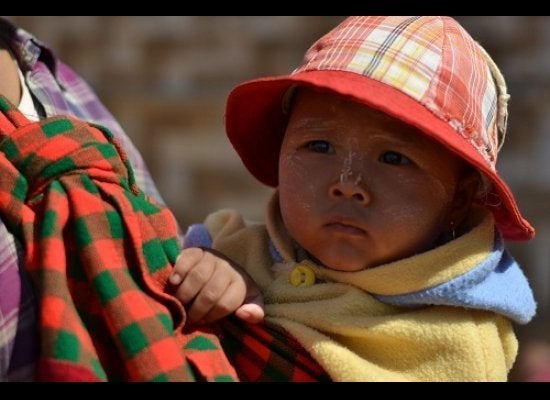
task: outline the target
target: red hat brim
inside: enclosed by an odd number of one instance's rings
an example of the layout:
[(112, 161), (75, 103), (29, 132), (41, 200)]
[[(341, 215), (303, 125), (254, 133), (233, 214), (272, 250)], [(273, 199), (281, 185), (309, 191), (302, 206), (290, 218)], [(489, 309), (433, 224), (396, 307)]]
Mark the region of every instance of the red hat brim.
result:
[(266, 185), (274, 187), (278, 185), (278, 162), (280, 149), (288, 118), (283, 111), (283, 99), (288, 89), (293, 86), (306, 86), (321, 90), (330, 91), (383, 112), (417, 128), (449, 149), (457, 154), (483, 173), (494, 185), (487, 198), (492, 200), (484, 205), (493, 213), (498, 228), (506, 240), (529, 240), (534, 237), (535, 230), (521, 214), (511, 191), (506, 184), (488, 164), (475, 147), (446, 122), (442, 120), (415, 99), (388, 85), (367, 77), (347, 71), (308, 71), (286, 76), (256, 79), (239, 85), (230, 93), (227, 103), (225, 119), (227, 135), (246, 167), (254, 177)]

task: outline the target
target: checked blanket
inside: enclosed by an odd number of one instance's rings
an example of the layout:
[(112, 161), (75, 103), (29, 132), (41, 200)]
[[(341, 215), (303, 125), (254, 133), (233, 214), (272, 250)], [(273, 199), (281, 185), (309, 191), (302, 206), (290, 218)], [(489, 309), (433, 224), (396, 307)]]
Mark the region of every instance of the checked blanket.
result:
[(247, 324), (235, 317), (231, 316), (220, 321), (220, 336), (223, 348), (238, 373), (239, 379), (246, 382), (327, 382), (331, 381), (330, 377), (302, 346), (287, 332), (282, 328), (268, 321), (258, 324)]
[(185, 312), (182, 306), (169, 292), (167, 279), (179, 250), (176, 224), (170, 211), (140, 193), (134, 181), (131, 168), (123, 152), (106, 129), (84, 123), (70, 117), (54, 117), (32, 124), (4, 98), (0, 96), (0, 216), (9, 228), (24, 244), (25, 267), (31, 276), (39, 295), (40, 335), (40, 354), (37, 369), (37, 379), (44, 381), (225, 381), (238, 380), (225, 355), (216, 336), (206, 329), (184, 332)]

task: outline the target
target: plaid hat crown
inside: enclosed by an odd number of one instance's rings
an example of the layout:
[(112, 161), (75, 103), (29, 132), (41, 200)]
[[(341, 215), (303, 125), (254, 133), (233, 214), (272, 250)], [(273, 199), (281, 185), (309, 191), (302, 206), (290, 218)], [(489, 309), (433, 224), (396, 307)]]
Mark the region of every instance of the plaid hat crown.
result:
[[(350, 17), (311, 46), (305, 56), (303, 65), (293, 73), (317, 70), (348, 71), (368, 77), (395, 88), (408, 95), (430, 110), (468, 140), (475, 147), (491, 168), (495, 169), (497, 154), (503, 141), (506, 129), (508, 93), (502, 76), (488, 55), (455, 20), (447, 17), (424, 17), (383, 16), (379, 17)], [(498, 79), (500, 86), (495, 85)]]
[(292, 87), (303, 86), (320, 91), (327, 91), (373, 108), (414, 127), (461, 157), (482, 173), (493, 184), (485, 199), (477, 200), (493, 213), (498, 228), (506, 240), (530, 240), (536, 231), (521, 214), (511, 191), (496, 170), (497, 155), (504, 140), (506, 129), (508, 96), (504, 79), (490, 56), (456, 21), (449, 17), (415, 16), (372, 16), (368, 17), (350, 17), (318, 40), (307, 50), (302, 64), (289, 75), (255, 79), (238, 85), (230, 94), (227, 101), (225, 119), (227, 136), (251, 174), (269, 186), (278, 186), (278, 157), (288, 118), (286, 107)]

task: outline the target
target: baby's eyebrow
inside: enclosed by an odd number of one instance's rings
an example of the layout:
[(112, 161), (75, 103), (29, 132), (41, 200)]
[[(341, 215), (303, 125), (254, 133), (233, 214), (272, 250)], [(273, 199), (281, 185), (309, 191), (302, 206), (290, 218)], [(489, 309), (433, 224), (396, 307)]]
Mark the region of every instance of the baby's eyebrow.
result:
[(370, 137), (373, 139), (379, 139), (394, 142), (394, 143), (406, 146), (413, 146), (411, 147), (422, 149), (426, 147), (426, 142), (423, 137), (416, 134), (401, 135), (393, 134), (387, 131), (384, 131), (379, 133), (373, 132), (370, 133)]
[(295, 128), (300, 129), (306, 129), (323, 128), (331, 126), (330, 122), (322, 118), (317, 118), (311, 117), (313, 118), (307, 118), (301, 119), (294, 124), (293, 125)]

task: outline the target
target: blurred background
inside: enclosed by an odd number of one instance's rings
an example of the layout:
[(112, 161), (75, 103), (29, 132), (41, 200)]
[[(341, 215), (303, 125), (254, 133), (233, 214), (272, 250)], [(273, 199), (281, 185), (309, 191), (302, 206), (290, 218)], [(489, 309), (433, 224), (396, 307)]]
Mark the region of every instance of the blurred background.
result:
[[(270, 191), (247, 174), (224, 134), (223, 120), (225, 99), (233, 86), (247, 79), (287, 73), (299, 64), (304, 53), (317, 38), (342, 21), (345, 17), (297, 16), (238, 17), (182, 16), (48, 17), (10, 16), (10, 20), (34, 34), (90, 83), (106, 106), (118, 120), (141, 152), (161, 193), (184, 229), (189, 224), (202, 221), (210, 211), (224, 207), (236, 208), (249, 219), (261, 219), (265, 202)], [(508, 243), (510, 250), (523, 267), (535, 292), (538, 303), (538, 315), (530, 325), (516, 327), (521, 346), (520, 356), (511, 376), (512, 381), (527, 379), (528, 370), (550, 362), (550, 195), (550, 17), (508, 16), (455, 16), (457, 20), (478, 40), (493, 57), (505, 76), (511, 96), (508, 137), (499, 158), (498, 168), (513, 190), (524, 214), (537, 228), (537, 237), (529, 243)]]

